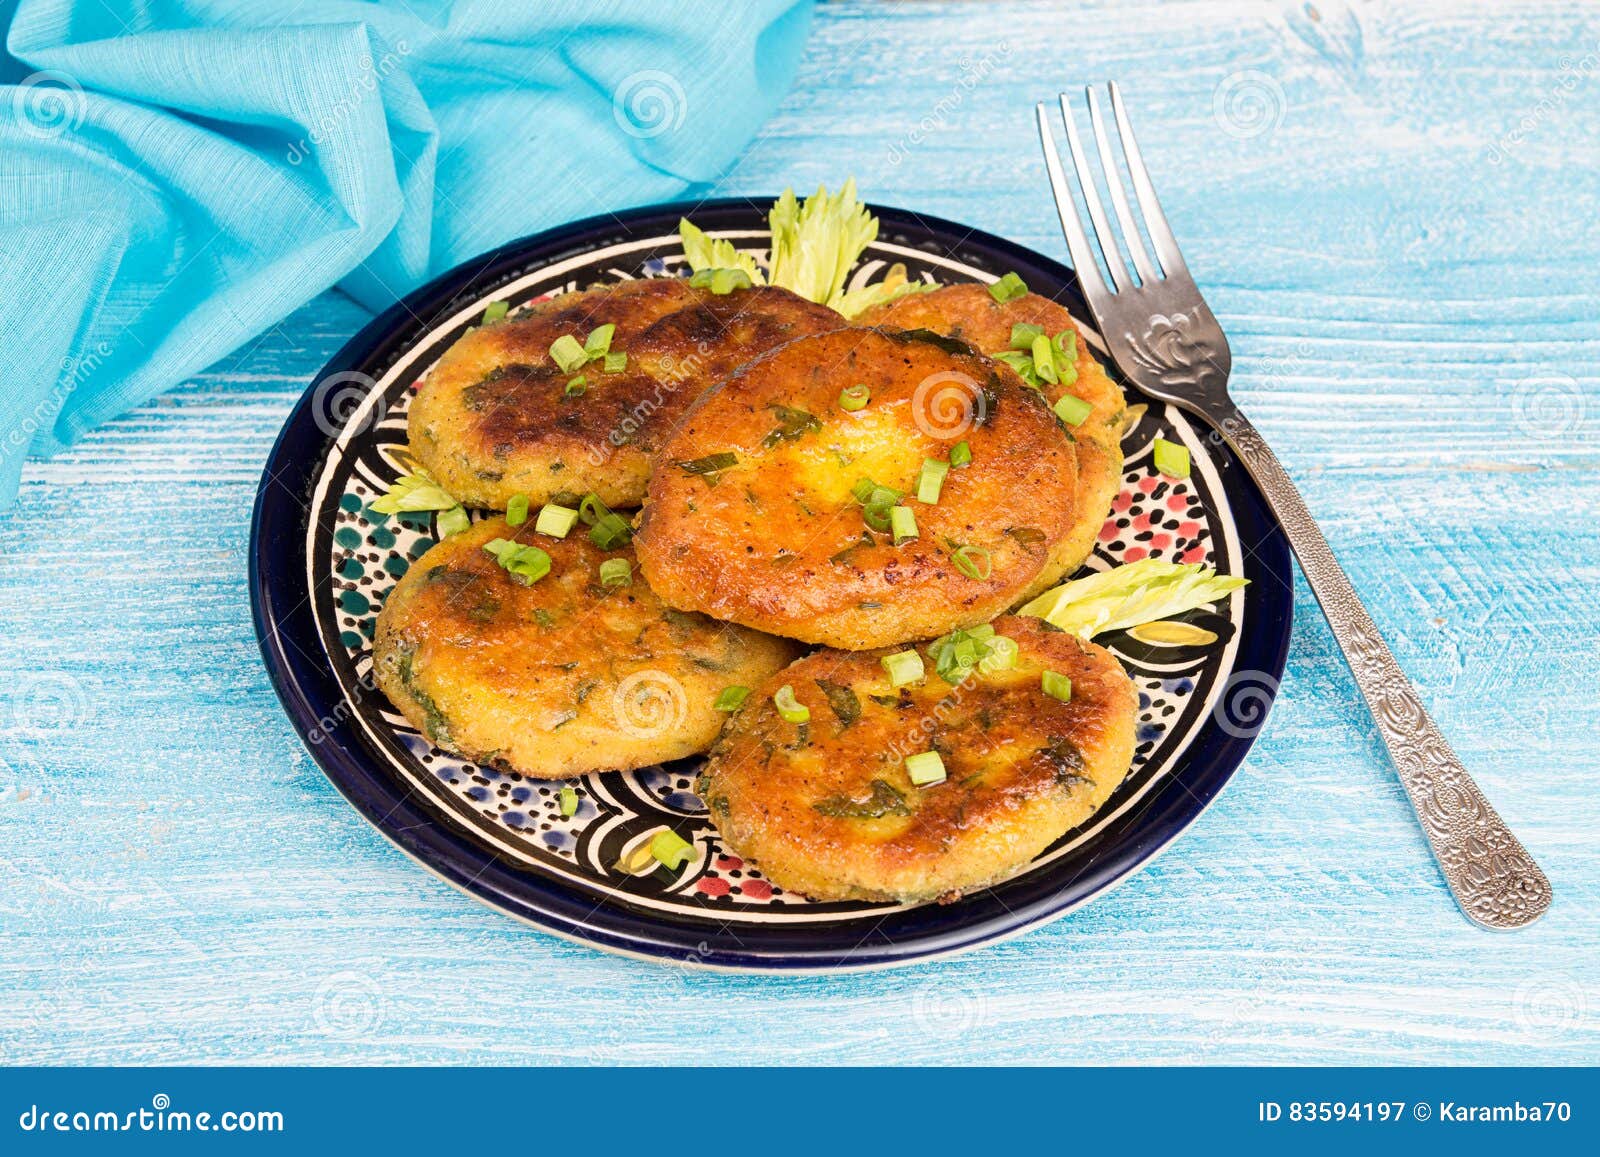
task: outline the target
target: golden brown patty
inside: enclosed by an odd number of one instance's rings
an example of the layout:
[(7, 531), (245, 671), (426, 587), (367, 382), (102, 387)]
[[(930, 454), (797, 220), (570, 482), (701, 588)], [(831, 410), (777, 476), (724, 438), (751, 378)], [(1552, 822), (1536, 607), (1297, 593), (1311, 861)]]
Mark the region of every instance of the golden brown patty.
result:
[[(1130, 679), (1110, 652), (1030, 618), (1005, 617), (993, 627), (1019, 644), (1016, 668), (986, 674), (981, 667), (954, 687), (938, 675), (924, 648), (925, 679), (896, 690), (879, 660), (894, 649), (861, 652), (821, 651), (801, 659), (755, 688), (713, 749), (698, 787), (728, 847), (753, 861), (777, 885), (821, 900), (927, 900), (984, 886), (1015, 872), (1100, 807), (1125, 776), (1133, 754), (1137, 695)], [(904, 758), (927, 750), (941, 753), (946, 781), (919, 788), (908, 776)], [(786, 684), (811, 716), (804, 725), (782, 719), (772, 698)], [(1040, 690), (1046, 669), (1071, 679), (1071, 701), (1063, 703)]]
[[(666, 604), (810, 642), (856, 650), (935, 635), (992, 618), (1030, 587), (1051, 552), (1074, 523), (1075, 450), (1041, 396), (1006, 369), (948, 339), (925, 333), (853, 329), (797, 340), (741, 370), (701, 399), (659, 453), (637, 542), (641, 566)], [(897, 547), (890, 534), (871, 530), (853, 488), (865, 480), (902, 493), (920, 536)], [(949, 470), (935, 505), (916, 501), (917, 478), (925, 458), (945, 462), (961, 441), (970, 446), (971, 464)], [(841, 391), (860, 382), (872, 391), (866, 407), (849, 413), (841, 405)], [(957, 553), (980, 573), (965, 573)]]
[[(634, 570), (631, 586), (603, 587), (599, 567), (607, 559), (633, 560), (630, 550), (603, 552), (591, 543), (581, 524), (563, 541), (535, 533), (532, 520), (515, 530), (496, 517), (437, 544), (416, 562), (388, 596), (377, 623), (373, 664), (379, 686), (404, 715), (436, 744), (477, 762), (493, 762), (537, 778), (555, 778), (604, 769), (627, 769), (701, 752), (715, 739), (724, 717), (712, 705), (724, 686), (762, 681), (795, 655), (791, 643), (664, 607)], [(496, 537), (537, 546), (551, 557), (550, 573), (526, 586), (515, 580), (482, 546)]]
[(1007, 350), (1014, 323), (1040, 325), (1052, 336), (1070, 328), (1078, 334), (1077, 380), (1069, 385), (1046, 384), (1044, 392), (1052, 404), (1068, 392), (1094, 406), (1084, 422), (1072, 431), (1078, 443), (1079, 476), (1077, 495), (1078, 519), (1070, 534), (1059, 545), (1030, 593), (1036, 593), (1078, 568), (1091, 552), (1110, 505), (1120, 488), (1123, 460), (1120, 443), (1125, 413), (1124, 395), (1091, 353), (1083, 334), (1065, 308), (1033, 292), (1003, 304), (996, 302), (983, 285), (961, 284), (907, 297), (863, 313), (857, 320), (862, 324), (923, 328), (957, 337), (985, 353)]
[[(752, 358), (792, 338), (843, 326), (839, 314), (782, 289), (761, 287), (717, 295), (676, 278), (636, 280), (560, 295), (503, 321), (475, 328), (449, 349), (420, 387), (407, 416), (412, 451), (448, 491), (468, 505), (502, 510), (513, 495), (525, 492), (536, 505), (560, 496), (575, 498), (592, 491), (610, 506), (636, 506), (643, 497), (650, 453), (702, 390)], [(628, 356), (625, 370), (607, 374), (599, 361), (565, 372), (552, 359), (550, 345), (566, 334), (580, 342), (605, 323), (617, 326), (609, 347)], [(568, 384), (581, 374), (583, 393), (569, 395)]]

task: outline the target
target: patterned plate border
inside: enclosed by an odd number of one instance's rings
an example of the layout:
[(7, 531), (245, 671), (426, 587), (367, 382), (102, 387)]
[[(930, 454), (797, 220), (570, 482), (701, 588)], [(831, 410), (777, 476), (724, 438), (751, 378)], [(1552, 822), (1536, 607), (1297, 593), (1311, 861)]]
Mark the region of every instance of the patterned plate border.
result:
[[(292, 413), (264, 470), (253, 523), (251, 589), (258, 634), (275, 687), (309, 750), (338, 788), (387, 836), (446, 880), (549, 931), (611, 950), (711, 967), (807, 971), (881, 966), (959, 951), (1027, 930), (1067, 912), (1131, 874), (1198, 816), (1237, 766), (1260, 724), (1286, 655), (1291, 605), (1287, 548), (1253, 486), (1225, 449), (1172, 410), (1151, 409), (1162, 431), (1191, 445), (1206, 507), (1220, 512), (1220, 568), (1253, 578), (1225, 616), (1237, 625), (1215, 670), (1229, 675), (1198, 687), (1198, 726), (1163, 735), (1145, 759), (1156, 770), (1114, 797), (1107, 808), (1015, 879), (947, 906), (817, 905), (760, 911), (685, 912), (682, 898), (654, 896), (637, 887), (611, 889), (526, 855), (468, 808), (453, 808), (397, 758), (394, 713), (376, 720), (348, 695), (353, 668), (326, 619), (332, 599), (307, 600), (306, 591), (327, 587), (327, 487), (353, 440), (378, 424), (369, 411), (400, 389), (495, 296), (521, 299), (569, 269), (593, 268), (597, 256), (661, 251), (680, 214), (692, 209), (697, 222), (729, 237), (759, 241), (764, 212), (756, 202), (735, 200), (646, 209), (582, 222), (516, 243), (442, 276), (374, 321), (328, 364)], [(947, 222), (875, 206), (884, 228), (871, 257), (935, 266), (959, 277), (988, 279), (1009, 268), (1084, 317), (1070, 270), (1002, 240)], [(355, 389), (353, 382), (367, 383), (352, 405), (329, 406), (330, 391)]]

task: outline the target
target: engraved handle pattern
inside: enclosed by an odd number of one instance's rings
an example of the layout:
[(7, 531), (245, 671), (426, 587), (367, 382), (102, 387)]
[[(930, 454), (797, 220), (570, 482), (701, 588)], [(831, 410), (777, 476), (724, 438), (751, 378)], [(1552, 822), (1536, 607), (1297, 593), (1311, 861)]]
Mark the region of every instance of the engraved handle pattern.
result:
[(1497, 814), (1443, 737), (1392, 655), (1284, 468), (1252, 424), (1234, 407), (1219, 415), (1208, 415), (1261, 488), (1278, 517), (1370, 709), (1451, 892), (1467, 916), (1486, 929), (1509, 930), (1530, 924), (1546, 911), (1553, 897), (1547, 877)]

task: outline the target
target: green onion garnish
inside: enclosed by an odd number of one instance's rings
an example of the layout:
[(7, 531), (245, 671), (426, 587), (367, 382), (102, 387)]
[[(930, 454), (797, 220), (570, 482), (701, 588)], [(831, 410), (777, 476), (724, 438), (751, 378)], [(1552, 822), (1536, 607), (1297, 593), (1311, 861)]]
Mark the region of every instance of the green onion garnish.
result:
[(565, 538), (577, 521), (579, 516), (576, 509), (553, 504), (548, 504), (541, 508), (535, 524), (535, 530), (539, 533), (558, 538)]
[(524, 524), (529, 516), (530, 502), (527, 494), (517, 493), (508, 500), (505, 517), (508, 525), (515, 527)]
[(629, 586), (632, 582), (632, 565), (627, 559), (609, 559), (602, 562), (599, 569), (599, 577), (603, 587), (611, 588)]
[(988, 641), (988, 652), (980, 661), (979, 666), (981, 671), (988, 673), (1016, 668), (1019, 656), (1019, 647), (1015, 640), (1007, 636), (997, 635)]
[(617, 351), (611, 351), (604, 354), (603, 367), (605, 373), (612, 374), (623, 372), (627, 368), (628, 356), (625, 352)]
[(943, 484), (950, 467), (948, 463), (932, 459), (924, 459), (918, 476), (916, 494), (918, 501), (931, 505), (938, 502)]
[(609, 352), (611, 341), (615, 333), (616, 325), (608, 323), (600, 326), (593, 330), (586, 339), (584, 345), (586, 360), (597, 360)]
[(589, 493), (580, 501), (578, 512), (580, 519), (591, 528), (590, 533), (591, 542), (602, 550), (614, 550), (626, 545), (631, 538), (631, 528), (626, 519), (614, 513), (593, 493)]
[(1027, 352), (1032, 350), (1034, 340), (1045, 332), (1043, 326), (1027, 323), (1017, 323), (1012, 326), (1010, 335), (1009, 346), (1010, 350)]
[(572, 787), (562, 787), (559, 793), (559, 807), (560, 815), (564, 818), (571, 818), (576, 814), (579, 804), (579, 795)]
[(575, 337), (569, 334), (557, 338), (550, 347), (550, 353), (552, 358), (563, 372), (571, 373), (586, 364), (589, 359), (589, 355)]
[(869, 527), (879, 532), (887, 532), (891, 529), (890, 512), (903, 496), (901, 492), (879, 485), (868, 478), (860, 478), (852, 488), (852, 493), (863, 508), (863, 517)]
[(1024, 296), (1029, 292), (1028, 288), (1021, 278), (1014, 272), (1009, 272), (987, 287), (988, 294), (998, 303), (1004, 304)]
[(653, 837), (649, 846), (652, 857), (669, 869), (676, 869), (682, 866), (692, 852), (694, 847), (669, 829), (664, 829)]
[(1043, 382), (1054, 384), (1058, 379), (1054, 355), (1054, 349), (1050, 339), (1041, 332), (1032, 342), (1032, 356), (1035, 375)]
[(992, 639), (996, 637), (992, 625), (984, 624), (967, 629), (958, 629), (930, 643), (928, 654), (933, 658), (936, 672), (948, 683), (957, 684), (988, 654)]
[(587, 376), (580, 374), (568, 380), (564, 389), (564, 396), (569, 397), (583, 396), (587, 389)]
[(773, 695), (773, 701), (781, 718), (788, 722), (799, 724), (810, 721), (810, 713), (807, 707), (797, 701), (792, 685), (785, 684)]
[(1062, 356), (1057, 359), (1059, 365), (1062, 359), (1071, 364), (1076, 364), (1078, 357), (1077, 339), (1078, 335), (1075, 329), (1067, 329), (1056, 335), (1054, 339), (1055, 350)]
[(870, 401), (870, 389), (864, 384), (856, 384), (843, 389), (839, 396), (839, 407), (848, 412), (854, 412), (863, 409)]
[(462, 505), (457, 505), (438, 514), (435, 526), (437, 534), (442, 538), (451, 536), (463, 532), (471, 526), (470, 519)]
[(970, 464), (972, 460), (972, 452), (968, 441), (960, 441), (952, 449), (950, 455), (950, 467), (959, 468)]
[(483, 545), (484, 552), (492, 554), (514, 580), (524, 585), (530, 585), (549, 573), (551, 566), (551, 558), (546, 552), (536, 546), (526, 546), (500, 538), (496, 538)]
[(888, 674), (892, 686), (897, 687), (919, 681), (925, 677), (925, 668), (921, 657), (914, 649), (882, 656), (881, 662)]
[(890, 527), (895, 545), (901, 545), (905, 542), (918, 538), (918, 530), (914, 514), (909, 508), (902, 506), (894, 506), (889, 509)]
[(1153, 444), (1153, 462), (1159, 473), (1174, 478), (1186, 478), (1190, 476), (1191, 468), (1191, 459), (1189, 450), (1185, 446), (1157, 437)]
[(936, 751), (928, 751), (908, 756), (905, 760), (905, 769), (912, 784), (921, 787), (929, 786), (946, 781), (946, 772), (940, 754)]
[(721, 690), (714, 703), (714, 709), (720, 712), (729, 713), (737, 710), (745, 701), (751, 692), (750, 688), (739, 685), (731, 685)]
[(1042, 673), (1041, 681), (1042, 691), (1047, 695), (1062, 702), (1070, 702), (1072, 697), (1072, 684), (1070, 678), (1055, 671), (1047, 670)]
[(493, 301), (486, 306), (480, 323), (486, 325), (502, 320), (509, 312), (509, 303), (504, 301)]
[(954, 564), (966, 576), (977, 581), (986, 581), (992, 575), (992, 561), (991, 552), (984, 548), (964, 544), (953, 551), (951, 557)]
[(753, 287), (753, 282), (749, 274), (743, 269), (726, 268), (700, 269), (689, 278), (690, 286), (696, 288), (706, 288), (716, 295), (726, 295), (738, 289), (744, 289)]
[(1091, 414), (1093, 407), (1089, 402), (1070, 394), (1065, 394), (1052, 407), (1053, 411), (1065, 424), (1075, 427), (1079, 425)]
[(737, 456), (730, 452), (723, 452), (692, 460), (675, 462), (677, 466), (686, 473), (702, 477), (709, 486), (715, 486), (720, 479), (720, 473), (737, 465), (738, 461)]

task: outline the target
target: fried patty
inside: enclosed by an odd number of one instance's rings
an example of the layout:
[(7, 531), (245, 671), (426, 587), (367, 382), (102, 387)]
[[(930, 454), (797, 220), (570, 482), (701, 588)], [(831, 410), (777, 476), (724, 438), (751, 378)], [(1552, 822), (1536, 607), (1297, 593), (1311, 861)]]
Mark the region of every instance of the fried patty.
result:
[[(924, 680), (895, 689), (880, 660), (894, 649), (859, 652), (819, 651), (796, 662), (758, 686), (731, 720), (711, 754), (697, 786), (725, 843), (781, 887), (821, 900), (923, 900), (951, 897), (1012, 875), (1103, 804), (1125, 776), (1134, 751), (1137, 693), (1119, 662), (1107, 650), (1031, 618), (1004, 617), (993, 627), (1019, 645), (1014, 669), (986, 673), (981, 666), (953, 685), (937, 674), (927, 654)], [(947, 779), (929, 786), (914, 785), (905, 768), (908, 754), (940, 752)], [(804, 725), (783, 719), (772, 698), (786, 684), (810, 715)], [(1064, 703), (1040, 690), (1047, 669), (1071, 679), (1070, 701)]]
[(1042, 326), (1051, 336), (1070, 329), (1078, 334), (1077, 380), (1068, 385), (1046, 384), (1045, 395), (1052, 404), (1068, 393), (1090, 403), (1094, 410), (1073, 431), (1078, 455), (1077, 523), (1056, 549), (1029, 594), (1037, 593), (1078, 568), (1091, 553), (1099, 531), (1120, 488), (1123, 462), (1120, 440), (1126, 412), (1122, 391), (1091, 353), (1083, 334), (1064, 307), (1034, 292), (1003, 304), (995, 301), (983, 285), (961, 284), (907, 297), (867, 311), (857, 319), (860, 324), (927, 329), (957, 337), (985, 353), (1007, 350), (1013, 324), (1024, 323)]
[[(504, 320), (472, 329), (445, 353), (419, 388), (407, 415), (410, 446), (417, 459), (455, 496), (469, 506), (503, 510), (513, 495), (526, 493), (535, 504), (592, 492), (611, 506), (636, 506), (643, 499), (649, 454), (699, 394), (741, 364), (793, 338), (843, 326), (839, 314), (780, 288), (759, 287), (718, 295), (675, 277), (622, 282), (556, 296)], [(605, 323), (616, 326), (609, 348), (627, 355), (626, 368), (610, 374), (598, 360), (572, 371), (561, 370), (549, 351), (555, 340), (569, 335), (580, 343)]]
[[(700, 399), (658, 454), (636, 544), (649, 583), (668, 605), (821, 645), (857, 650), (939, 635), (957, 626), (986, 622), (1027, 592), (1075, 522), (1075, 448), (1043, 397), (1008, 370), (951, 339), (925, 332), (852, 329), (797, 340), (746, 366)], [(874, 529), (856, 488), (865, 484), (899, 492), (920, 536), (898, 546), (886, 528)], [(917, 501), (917, 480), (925, 459), (947, 462), (960, 442), (970, 447), (971, 463), (949, 469), (936, 503)], [(846, 411), (840, 392), (859, 383), (868, 386), (871, 399), (859, 410)]]
[[(607, 559), (633, 560), (629, 549), (607, 552), (592, 545), (581, 524), (564, 540), (536, 534), (531, 520), (515, 530), (496, 517), (437, 544), (416, 562), (388, 597), (377, 622), (373, 667), (379, 686), (406, 718), (437, 745), (476, 762), (489, 762), (538, 778), (564, 777), (604, 769), (628, 769), (698, 753), (713, 743), (724, 717), (712, 704), (724, 686), (760, 682), (795, 656), (790, 643), (663, 606), (634, 569), (631, 586), (605, 587), (599, 569)], [(552, 559), (549, 574), (523, 586), (482, 547), (496, 537), (537, 546)]]

